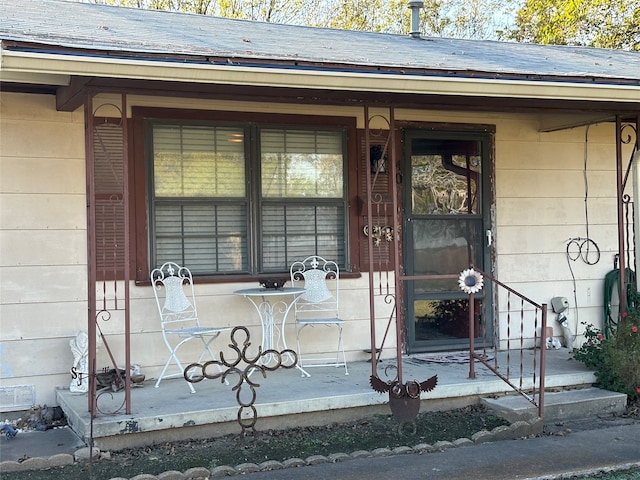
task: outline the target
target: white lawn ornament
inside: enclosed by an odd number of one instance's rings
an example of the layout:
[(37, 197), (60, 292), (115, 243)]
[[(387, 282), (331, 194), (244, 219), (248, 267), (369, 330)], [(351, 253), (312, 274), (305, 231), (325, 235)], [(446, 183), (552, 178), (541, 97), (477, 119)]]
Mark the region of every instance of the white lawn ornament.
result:
[(69, 344), (74, 357), (71, 373), (72, 378), (69, 388), (71, 392), (78, 393), (88, 393), (88, 335), (85, 331), (80, 331), (74, 338), (70, 340)]

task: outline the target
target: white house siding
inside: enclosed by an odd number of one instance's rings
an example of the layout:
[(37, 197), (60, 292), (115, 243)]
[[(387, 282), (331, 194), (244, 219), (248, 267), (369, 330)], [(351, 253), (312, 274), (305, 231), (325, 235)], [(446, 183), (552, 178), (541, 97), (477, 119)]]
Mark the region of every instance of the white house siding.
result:
[(9, 411), (14, 403), (23, 408), (29, 399), (19, 392), (35, 391), (35, 404), (55, 404), (54, 387), (69, 383), (68, 370), (73, 359), (69, 347), (69, 339), (80, 329), (86, 329), (86, 214), (85, 199), (84, 122), (81, 110), (74, 113), (56, 112), (54, 96), (30, 95), (3, 92), (0, 96), (0, 288), (1, 408)]
[[(497, 272), (499, 279), (539, 303), (550, 303), (551, 298), (558, 296), (568, 298), (570, 306), (568, 317), (572, 334), (579, 334), (574, 345), (579, 346), (583, 342), (584, 323), (603, 327), (603, 283), (605, 274), (613, 268), (613, 260), (617, 250), (615, 127), (612, 123), (590, 126), (585, 144), (586, 127), (550, 133), (538, 133), (535, 118), (498, 125), (496, 151), (496, 218)], [(589, 237), (599, 246), (601, 256), (598, 264), (589, 265), (581, 260), (567, 261), (566, 245), (570, 238), (587, 236), (585, 213), (585, 196), (588, 209)], [(556, 315), (549, 311), (549, 322), (556, 336), (562, 336), (562, 330), (556, 319)], [(507, 335), (503, 312), (500, 324), (500, 336), (503, 345)], [(629, 159), (630, 151), (625, 151), (625, 158)], [(504, 295), (500, 306), (504, 311)], [(575, 277), (574, 287), (570, 266)]]
[[(69, 341), (80, 330), (87, 330), (84, 132), (82, 108), (73, 113), (56, 112), (53, 96), (2, 93), (0, 115), (1, 223), (0, 238), (1, 308), (2, 387), (35, 385), (35, 404), (55, 403), (54, 387), (68, 387), (71, 360)], [(585, 236), (583, 167), (585, 128), (539, 134), (536, 115), (396, 110), (396, 120), (491, 124), (496, 126), (495, 176), (496, 180), (495, 232), (498, 278), (539, 303), (548, 302), (552, 296), (566, 296), (572, 305), (570, 318), (575, 329), (576, 313), (571, 277), (565, 254), (565, 241), (570, 237)], [(614, 128), (609, 124), (590, 127), (588, 142), (589, 215), (590, 235), (603, 251), (599, 264), (590, 267), (580, 262), (571, 263), (576, 277), (580, 321), (601, 325), (602, 279), (611, 268), (613, 255), (617, 249), (615, 203), (615, 163)], [(158, 374), (168, 354), (161, 338), (152, 287), (131, 285), (131, 358), (150, 379)], [(235, 290), (252, 286), (246, 283), (196, 285), (201, 320), (223, 326), (247, 325), (251, 330), (253, 343), (260, 341), (258, 317), (248, 300), (231, 294)], [(128, 106), (146, 106), (356, 116), (359, 129), (364, 125), (362, 108), (224, 102), (129, 96)], [(363, 349), (369, 347), (368, 275), (342, 281), (342, 316), (347, 320), (344, 333), (348, 359), (366, 359)], [(122, 358), (122, 312), (114, 312), (111, 322), (100, 322), (116, 358)], [(390, 307), (377, 297), (378, 341), (383, 337)], [(334, 346), (318, 342), (319, 335), (308, 332), (303, 348), (322, 352)], [(103, 345), (98, 348), (98, 368), (111, 364)], [(98, 96), (95, 104), (119, 102), (119, 96)], [(392, 355), (396, 339), (392, 328), (385, 355)], [(292, 324), (285, 331), (290, 347), (296, 342)], [(197, 355), (195, 348), (184, 351), (185, 360)], [(503, 341), (507, 332), (501, 326), (500, 337)], [(223, 348), (228, 342), (228, 337), (215, 348)], [(384, 110), (377, 109), (370, 114), (385, 114)]]

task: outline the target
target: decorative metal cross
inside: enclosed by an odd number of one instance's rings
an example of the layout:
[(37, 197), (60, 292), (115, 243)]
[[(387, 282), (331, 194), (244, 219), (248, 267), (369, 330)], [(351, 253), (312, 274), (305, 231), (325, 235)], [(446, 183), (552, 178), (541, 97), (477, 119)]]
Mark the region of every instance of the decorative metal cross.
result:
[[(220, 352), (219, 356), (220, 360), (212, 360), (203, 364), (193, 363), (187, 366), (183, 372), (185, 380), (191, 383), (198, 383), (206, 378), (212, 380), (220, 378), (223, 383), (227, 381), (227, 377), (231, 374), (237, 374), (239, 378), (238, 382), (232, 387), (232, 391), (236, 391), (237, 402), (240, 406), (237, 417), (238, 422), (242, 429), (242, 435), (245, 436), (249, 433), (255, 434), (255, 426), (257, 419), (257, 411), (254, 405), (256, 398), (256, 388), (261, 385), (252, 381), (249, 377), (256, 370), (260, 371), (265, 379), (267, 371), (273, 371), (281, 367), (288, 369), (295, 367), (298, 360), (296, 352), (290, 349), (285, 349), (279, 352), (273, 349), (263, 350), (259, 345), (257, 355), (251, 359), (247, 355), (247, 351), (250, 345), (250, 335), (248, 329), (243, 326), (233, 327), (231, 334), (232, 343), (228, 346), (235, 352), (236, 358), (230, 362), (225, 360), (224, 353)], [(249, 386), (251, 394), (250, 401), (246, 402), (242, 400), (241, 395), (242, 386), (245, 382)], [(240, 349), (235, 335), (240, 331), (244, 332), (245, 338)], [(260, 363), (261, 358), (269, 356), (276, 359), (275, 365), (271, 362), (267, 365)], [(214, 365), (217, 366), (217, 372), (212, 374), (207, 372), (208, 368)], [(243, 415), (248, 408), (251, 412), (251, 417)], [(237, 366), (242, 362), (246, 364), (242, 369)], [(289, 360), (282, 362), (285, 357)]]

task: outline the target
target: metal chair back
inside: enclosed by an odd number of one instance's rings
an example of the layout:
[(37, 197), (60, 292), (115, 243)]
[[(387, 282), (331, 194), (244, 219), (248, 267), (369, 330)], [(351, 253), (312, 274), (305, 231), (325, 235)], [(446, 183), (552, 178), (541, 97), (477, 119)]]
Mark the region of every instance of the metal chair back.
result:
[[(184, 377), (185, 368), (178, 356), (178, 350), (185, 344), (194, 339), (199, 339), (202, 343), (203, 348), (196, 363), (200, 363), (208, 355), (214, 362), (216, 358), (210, 347), (211, 343), (219, 336), (222, 331), (229, 330), (229, 327), (204, 327), (200, 325), (197, 309), (192, 274), (188, 268), (173, 262), (166, 262), (160, 267), (153, 270), (150, 275), (160, 319), (163, 339), (170, 353), (162, 371), (156, 382), (155, 387), (158, 388), (163, 378), (176, 377)], [(178, 368), (178, 372), (167, 375), (167, 370), (173, 362)], [(191, 393), (196, 393), (192, 383), (187, 382)]]
[[(328, 366), (344, 366), (346, 375), (348, 371), (342, 337), (344, 320), (339, 317), (339, 268), (336, 262), (314, 255), (303, 260), (294, 262), (290, 267), (290, 279), (293, 287), (304, 287), (305, 291), (296, 301), (294, 307), (297, 335), (298, 360), (302, 368)], [(310, 358), (301, 352), (300, 341), (301, 332), (308, 326), (332, 326), (337, 328), (337, 345), (335, 356), (329, 357), (325, 354), (314, 358)]]
[(163, 331), (167, 329), (196, 327), (200, 326), (197, 312), (192, 275), (189, 269), (169, 261), (151, 272), (151, 279)]

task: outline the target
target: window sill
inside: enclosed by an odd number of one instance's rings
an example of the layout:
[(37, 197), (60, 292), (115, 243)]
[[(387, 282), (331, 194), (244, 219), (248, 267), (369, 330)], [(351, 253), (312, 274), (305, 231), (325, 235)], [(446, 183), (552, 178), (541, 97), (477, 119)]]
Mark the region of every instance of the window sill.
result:
[[(288, 276), (288, 273), (274, 273), (270, 274), (265, 274), (257, 276), (227, 276), (223, 275), (217, 276), (193, 276), (194, 284), (211, 284), (234, 283), (258, 283), (266, 278), (270, 278), (282, 276)], [(346, 272), (340, 271), (340, 279), (353, 279), (362, 277), (362, 272)], [(135, 280), (135, 286), (151, 286), (151, 280)]]

